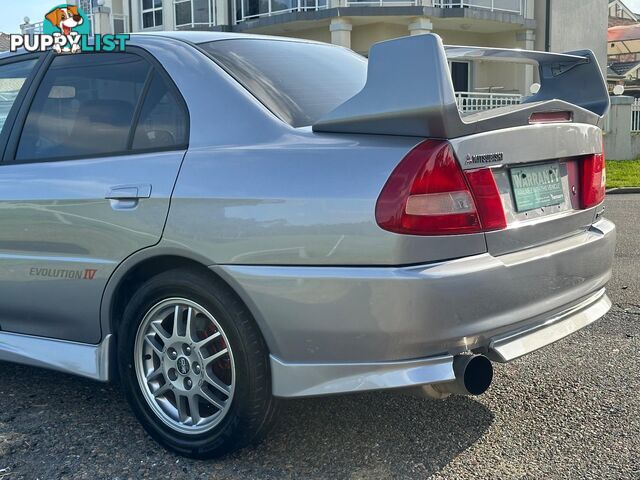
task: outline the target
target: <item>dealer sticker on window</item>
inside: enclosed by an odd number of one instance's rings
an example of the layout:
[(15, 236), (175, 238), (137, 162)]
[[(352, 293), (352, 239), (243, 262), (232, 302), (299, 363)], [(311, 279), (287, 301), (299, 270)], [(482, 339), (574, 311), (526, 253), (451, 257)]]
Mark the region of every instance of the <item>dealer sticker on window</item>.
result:
[(558, 163), (548, 164), (513, 168), (510, 170), (514, 195), (516, 204), (516, 208), (518, 212), (526, 211), (548, 206), (560, 204), (564, 201), (564, 194), (560, 177), (559, 164)]

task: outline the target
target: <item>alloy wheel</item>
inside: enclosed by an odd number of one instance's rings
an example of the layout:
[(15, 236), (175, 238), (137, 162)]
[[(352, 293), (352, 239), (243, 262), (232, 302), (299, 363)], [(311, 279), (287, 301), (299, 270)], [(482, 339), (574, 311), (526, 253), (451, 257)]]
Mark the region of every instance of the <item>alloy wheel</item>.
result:
[(210, 430), (222, 421), (231, 407), (235, 386), (235, 366), (230, 345), (224, 331), (213, 315), (200, 305), (186, 298), (169, 298), (158, 303), (147, 312), (139, 326), (134, 347), (136, 376), (146, 401), (159, 418), (171, 428), (182, 433), (199, 434)]

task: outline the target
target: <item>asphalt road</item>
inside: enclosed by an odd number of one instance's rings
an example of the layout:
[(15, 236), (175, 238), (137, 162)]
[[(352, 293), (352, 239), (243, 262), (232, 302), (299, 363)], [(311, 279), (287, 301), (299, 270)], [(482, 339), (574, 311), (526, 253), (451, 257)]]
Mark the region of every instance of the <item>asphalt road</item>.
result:
[(148, 438), (131, 414), (116, 388), (57, 373), (0, 363), (0, 480), (16, 479), (187, 478), (242, 479), (253, 478), (374, 479), (393, 478), (448, 478), (640, 479), (640, 219), (640, 195), (621, 195), (608, 198), (606, 215), (618, 224), (619, 238), (614, 276), (608, 291), (615, 305), (606, 318), (573, 336), (516, 362), (496, 368), (495, 382), (487, 394), (477, 399), (453, 397), (443, 401), (422, 400), (395, 393), (379, 393), (286, 402), (276, 431), (263, 444), (214, 462), (192, 461), (167, 453)]

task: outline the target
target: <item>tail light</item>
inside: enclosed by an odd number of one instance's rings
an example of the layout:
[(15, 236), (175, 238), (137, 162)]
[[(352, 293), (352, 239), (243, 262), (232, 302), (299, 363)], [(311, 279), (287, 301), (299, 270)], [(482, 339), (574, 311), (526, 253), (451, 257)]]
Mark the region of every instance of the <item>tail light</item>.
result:
[(572, 120), (572, 116), (571, 112), (556, 111), (554, 112), (536, 112), (532, 114), (529, 118), (529, 123), (532, 124), (550, 123), (571, 122)]
[(606, 182), (606, 173), (604, 153), (590, 155), (584, 158), (580, 165), (580, 206), (584, 209), (592, 207), (602, 202), (605, 196)]
[(376, 206), (376, 220), (381, 228), (396, 233), (416, 235), (449, 235), (474, 233), (505, 228), (506, 222), (503, 205), (492, 173), (488, 168), (463, 172), (454, 155), (450, 143), (443, 141), (427, 140), (416, 147), (403, 159), (393, 172), (382, 190)]

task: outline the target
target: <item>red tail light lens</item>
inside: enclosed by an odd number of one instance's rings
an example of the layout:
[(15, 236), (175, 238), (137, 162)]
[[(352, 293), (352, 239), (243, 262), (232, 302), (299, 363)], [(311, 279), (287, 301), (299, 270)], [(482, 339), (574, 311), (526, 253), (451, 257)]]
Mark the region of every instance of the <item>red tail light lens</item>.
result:
[(604, 154), (594, 154), (583, 159), (580, 165), (580, 178), (581, 192), (580, 197), (581, 208), (585, 209), (597, 205), (603, 201), (605, 196), (606, 182), (606, 171)]
[(506, 228), (506, 219), (503, 204), (494, 178), (493, 173), (490, 169), (485, 168), (471, 171), (466, 171), (466, 177), (476, 200), (476, 204), (481, 221), (484, 232)]
[(477, 233), (489, 229), (505, 228), (506, 224), (503, 208), (491, 170), (485, 169), (468, 172), (466, 179), (459, 165), (448, 142), (428, 140), (415, 147), (396, 168), (385, 185), (376, 205), (376, 218), (380, 228), (397, 233), (417, 235), (447, 235)]

